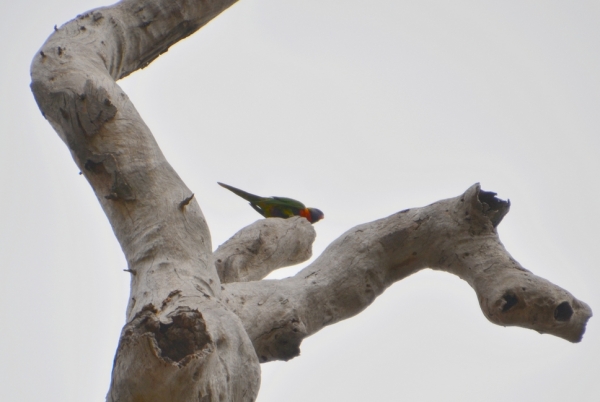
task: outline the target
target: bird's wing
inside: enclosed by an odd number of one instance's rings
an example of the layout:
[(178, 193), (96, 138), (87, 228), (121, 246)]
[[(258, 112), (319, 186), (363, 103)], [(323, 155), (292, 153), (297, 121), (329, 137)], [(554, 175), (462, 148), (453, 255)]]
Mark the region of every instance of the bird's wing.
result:
[(294, 208), (297, 209), (302, 210), (306, 208), (304, 204), (299, 201), (290, 198), (282, 197), (272, 197), (272, 199), (275, 203), (284, 207)]

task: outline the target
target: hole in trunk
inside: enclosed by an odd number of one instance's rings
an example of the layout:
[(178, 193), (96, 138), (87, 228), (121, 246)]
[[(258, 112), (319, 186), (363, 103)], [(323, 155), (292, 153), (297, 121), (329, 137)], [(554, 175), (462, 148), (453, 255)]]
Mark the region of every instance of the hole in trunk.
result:
[(573, 314), (573, 310), (569, 303), (565, 301), (565, 302), (560, 303), (556, 308), (554, 312), (554, 318), (558, 321), (568, 321), (571, 317)]
[(514, 294), (510, 293), (505, 293), (502, 298), (505, 302), (505, 303), (502, 308), (502, 312), (506, 312), (518, 303), (518, 299)]

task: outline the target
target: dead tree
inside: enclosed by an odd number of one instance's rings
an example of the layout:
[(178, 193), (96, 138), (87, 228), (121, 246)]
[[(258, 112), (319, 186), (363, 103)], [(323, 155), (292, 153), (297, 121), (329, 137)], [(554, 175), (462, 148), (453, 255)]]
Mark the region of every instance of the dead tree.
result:
[(491, 322), (505, 326), (519, 326), (580, 342), (592, 309), (566, 291), (526, 270), (506, 252), (495, 230), (511, 205), (474, 184), (464, 194), (352, 228), (331, 244), (317, 260), (290, 279), (261, 281), (271, 270), (308, 260), (315, 235), (313, 227), (303, 218), (261, 220), (245, 228), (213, 253), (207, 225), (195, 198), (163, 156), (150, 131), (116, 81), (149, 64), (172, 45), (191, 34), (231, 5), (234, 0), (125, 0), (115, 5), (90, 11), (56, 29), (35, 56), (31, 68), (31, 88), (42, 113), (68, 147), (76, 163), (92, 187), (125, 254), (131, 276), (131, 289), (126, 322), (116, 354), (107, 401), (255, 401), (260, 383), (260, 363), (297, 357), (302, 340), (323, 328), (361, 312), (391, 284), (426, 267), (452, 272), (465, 280), (475, 289), (482, 312)]

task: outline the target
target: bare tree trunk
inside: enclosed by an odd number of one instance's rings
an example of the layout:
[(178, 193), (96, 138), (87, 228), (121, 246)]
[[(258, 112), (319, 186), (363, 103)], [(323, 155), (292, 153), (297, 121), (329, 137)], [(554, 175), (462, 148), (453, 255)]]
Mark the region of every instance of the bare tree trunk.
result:
[(475, 184), (462, 195), (418, 209), (406, 210), (380, 220), (355, 227), (333, 242), (316, 261), (291, 279), (260, 281), (272, 270), (309, 259), (315, 230), (304, 218), (260, 220), (241, 231), (213, 253), (207, 224), (194, 196), (164, 158), (150, 131), (115, 81), (147, 65), (176, 42), (193, 33), (232, 4), (231, 0), (180, 1), (152, 0), (125, 0), (116, 5), (87, 12), (57, 29), (37, 53), (31, 66), (32, 89), (41, 111), (71, 151), (75, 161), (91, 185), (115, 232), (127, 259), (131, 276), (131, 291), (125, 324), (115, 358), (108, 401), (255, 401), (260, 382), (259, 362), (290, 359), (298, 355), (302, 340), (329, 325), (359, 313), (393, 283), (425, 267), (449, 271), (466, 280), (475, 290), (484, 315), (494, 323), (528, 328), (578, 342), (592, 313), (589, 307), (564, 290), (522, 268), (501, 245), (495, 229), (510, 206)]

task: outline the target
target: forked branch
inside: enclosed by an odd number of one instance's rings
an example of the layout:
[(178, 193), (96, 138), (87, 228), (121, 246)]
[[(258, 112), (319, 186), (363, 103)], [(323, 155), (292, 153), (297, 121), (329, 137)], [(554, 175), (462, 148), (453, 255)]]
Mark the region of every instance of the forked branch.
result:
[(301, 341), (326, 326), (357, 314), (369, 305), (391, 284), (427, 267), (453, 273), (465, 280), (474, 288), (483, 313), (491, 322), (505, 326), (519, 326), (558, 336), (573, 342), (580, 341), (591, 313), (589, 306), (561, 288), (529, 272), (510, 256), (499, 240), (496, 227), (507, 212), (510, 204), (496, 198), (494, 193), (481, 191), (479, 185), (474, 185), (461, 196), (437, 202), (425, 207), (402, 211), (389, 217), (353, 228), (332, 243), (316, 261), (293, 277), (283, 280), (225, 284), (222, 296), (228, 306), (241, 318), (261, 361), (287, 360), (298, 355)]

